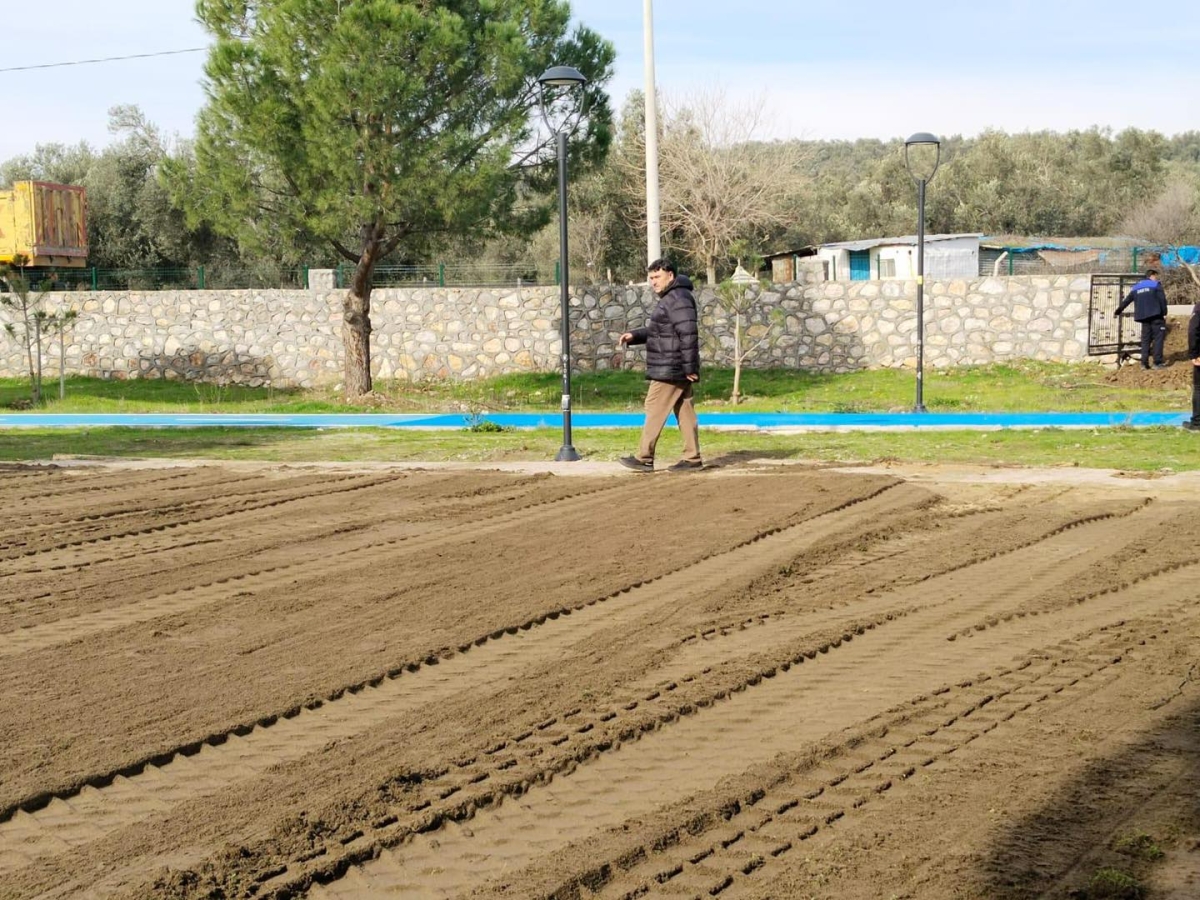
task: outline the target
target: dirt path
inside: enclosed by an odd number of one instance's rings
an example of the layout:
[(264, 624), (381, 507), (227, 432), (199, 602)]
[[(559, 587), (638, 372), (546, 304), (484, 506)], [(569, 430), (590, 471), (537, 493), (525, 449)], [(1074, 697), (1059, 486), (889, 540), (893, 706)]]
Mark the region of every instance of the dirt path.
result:
[(1200, 876), (1200, 742), (1195, 640), (1200, 627), (1194, 505), (1156, 482), (962, 469), (836, 472), (764, 465), (691, 476), (565, 478), (508, 472), (299, 470), (265, 467), (0, 470), (0, 501), (22, 513), (0, 528), (0, 677), (9, 689), (0, 698), (0, 897), (756, 897), (1102, 897), (1099, 879), (1130, 879), (1153, 897), (1195, 897)]

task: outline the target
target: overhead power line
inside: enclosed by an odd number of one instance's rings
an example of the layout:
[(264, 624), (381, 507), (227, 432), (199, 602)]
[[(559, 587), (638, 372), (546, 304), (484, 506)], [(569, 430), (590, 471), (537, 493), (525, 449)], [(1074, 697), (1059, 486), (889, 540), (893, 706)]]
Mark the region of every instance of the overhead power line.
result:
[(22, 66), (0, 68), (0, 73), (56, 68), (112, 62), (202, 52), (209, 48), (203, 47), (186, 49), (101, 58)]

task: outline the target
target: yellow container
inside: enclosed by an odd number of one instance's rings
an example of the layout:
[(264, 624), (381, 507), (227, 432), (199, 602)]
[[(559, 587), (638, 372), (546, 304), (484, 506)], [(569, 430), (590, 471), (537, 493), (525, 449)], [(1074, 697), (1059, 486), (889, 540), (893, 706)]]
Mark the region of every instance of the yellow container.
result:
[(0, 190), (0, 264), (11, 263), (19, 256), (24, 258), (23, 265), (37, 267), (85, 267), (87, 254), (86, 193), (83, 187), (33, 181), (15, 182), (11, 190)]

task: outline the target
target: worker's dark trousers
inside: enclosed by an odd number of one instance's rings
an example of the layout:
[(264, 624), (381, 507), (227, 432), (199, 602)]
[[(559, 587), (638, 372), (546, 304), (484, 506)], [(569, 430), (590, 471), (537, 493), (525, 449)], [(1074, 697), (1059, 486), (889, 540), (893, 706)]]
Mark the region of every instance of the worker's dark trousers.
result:
[(1193, 426), (1200, 427), (1200, 366), (1192, 365), (1192, 414), (1191, 423)]
[(1141, 322), (1141, 366), (1148, 368), (1151, 364), (1151, 355), (1155, 364), (1161, 365), (1164, 361), (1164, 345), (1166, 333), (1166, 323), (1164, 317), (1155, 317)]

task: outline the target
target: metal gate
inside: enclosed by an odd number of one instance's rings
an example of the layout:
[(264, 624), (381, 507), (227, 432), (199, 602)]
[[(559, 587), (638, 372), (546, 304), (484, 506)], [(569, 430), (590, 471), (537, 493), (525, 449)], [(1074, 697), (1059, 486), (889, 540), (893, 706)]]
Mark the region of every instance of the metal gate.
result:
[(1091, 281), (1088, 327), (1088, 355), (1105, 355), (1116, 354), (1118, 363), (1140, 352), (1140, 331), (1128, 316), (1115, 316), (1115, 310), (1134, 285), (1144, 277), (1137, 274), (1092, 274)]

